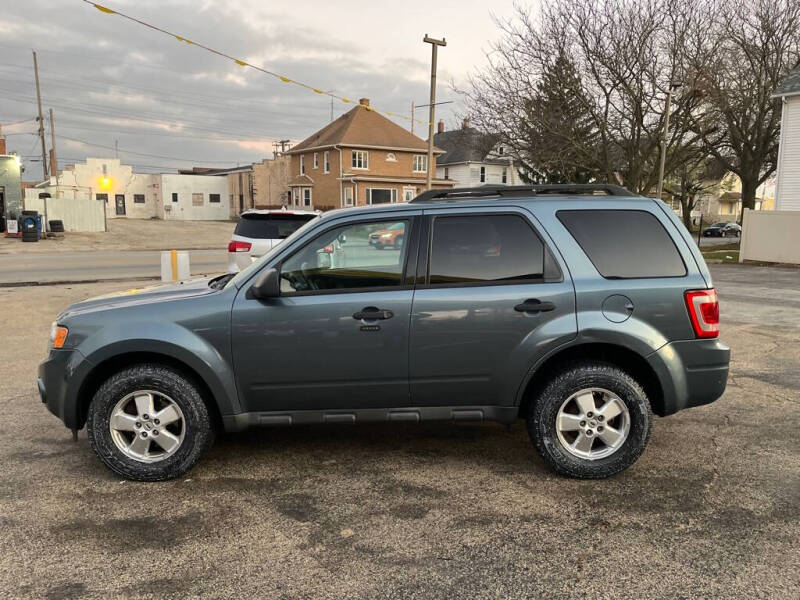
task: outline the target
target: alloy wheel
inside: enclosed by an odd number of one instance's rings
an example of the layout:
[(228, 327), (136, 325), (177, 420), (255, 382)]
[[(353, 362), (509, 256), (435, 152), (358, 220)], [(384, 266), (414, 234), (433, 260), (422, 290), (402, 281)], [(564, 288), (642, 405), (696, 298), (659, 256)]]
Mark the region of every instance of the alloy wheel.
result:
[(627, 438), (630, 428), (630, 416), (627, 406), (616, 394), (601, 388), (586, 388), (575, 393), (568, 397), (561, 406), (556, 416), (556, 430), (558, 439), (566, 451), (576, 457), (587, 460), (597, 460), (611, 455), (621, 448)]
[(109, 424), (112, 439), (117, 448), (125, 455), (140, 462), (151, 463), (163, 460), (174, 454), (180, 447), (184, 439), (186, 425), (182, 410), (172, 399), (162, 393), (149, 390), (141, 390), (126, 395), (115, 405), (111, 413)]

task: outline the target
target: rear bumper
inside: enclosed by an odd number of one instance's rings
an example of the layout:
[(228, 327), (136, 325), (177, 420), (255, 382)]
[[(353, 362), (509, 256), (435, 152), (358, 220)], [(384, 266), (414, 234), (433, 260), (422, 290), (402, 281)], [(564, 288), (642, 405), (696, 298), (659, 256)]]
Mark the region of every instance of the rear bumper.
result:
[(667, 344), (648, 357), (648, 361), (660, 380), (663, 397), (663, 409), (658, 412), (663, 416), (671, 414), (683, 409), (708, 404), (722, 396), (726, 387), (729, 370), (730, 356), (730, 348), (717, 339), (705, 340), (694, 340), (678, 341)]
[(69, 429), (79, 429), (83, 427), (85, 421), (81, 411), (78, 393), (81, 384), (90, 369), (90, 365), (80, 352), (76, 350), (53, 350), (47, 359), (39, 365), (37, 385), (40, 397), (50, 412), (61, 419)]

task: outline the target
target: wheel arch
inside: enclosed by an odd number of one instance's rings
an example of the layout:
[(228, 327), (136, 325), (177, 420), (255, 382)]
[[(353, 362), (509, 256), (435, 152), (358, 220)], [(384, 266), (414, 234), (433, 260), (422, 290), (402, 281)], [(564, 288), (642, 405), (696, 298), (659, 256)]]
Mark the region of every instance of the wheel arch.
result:
[(654, 413), (658, 415), (665, 415), (665, 400), (663, 387), (657, 374), (645, 358), (638, 353), (624, 346), (608, 343), (591, 342), (568, 346), (556, 351), (535, 367), (521, 387), (521, 391), (518, 397), (519, 416), (524, 418), (531, 404), (535, 399), (539, 391), (546, 383), (552, 375), (572, 363), (589, 360), (601, 361), (621, 368), (639, 382), (647, 395)]
[(135, 350), (116, 353), (107, 357), (95, 365), (81, 383), (77, 393), (78, 427), (83, 427), (87, 419), (89, 406), (95, 394), (102, 384), (115, 373), (127, 368), (144, 364), (154, 364), (172, 368), (195, 384), (211, 416), (215, 429), (221, 431), (223, 427), (222, 415), (218, 400), (218, 392), (213, 391), (217, 386), (211, 383), (195, 368), (173, 355), (162, 352), (149, 350), (145, 351)]

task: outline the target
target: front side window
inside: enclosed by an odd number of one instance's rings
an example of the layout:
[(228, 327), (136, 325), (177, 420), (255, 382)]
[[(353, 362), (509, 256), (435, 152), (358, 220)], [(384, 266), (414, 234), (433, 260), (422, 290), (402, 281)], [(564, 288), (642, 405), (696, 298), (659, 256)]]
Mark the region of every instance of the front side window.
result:
[(431, 284), (498, 283), (544, 280), (544, 244), (524, 218), (517, 215), (475, 215), (469, 216), (437, 217), (434, 222), (429, 272)]
[(557, 212), (557, 217), (577, 242), (598, 271), (603, 277), (613, 279), (685, 276), (686, 268), (676, 246), (665, 229), (656, 217), (649, 212), (638, 210), (563, 210)]
[(354, 150), (352, 153), (352, 168), (357, 169), (368, 169), (368, 151), (358, 151)]
[(319, 291), (401, 287), (407, 234), (409, 226), (409, 220), (390, 220), (385, 222), (355, 223), (331, 229), (318, 236), (285, 261), (281, 267), (281, 294)]
[(427, 172), (427, 155), (414, 155), (413, 160), (413, 172)]

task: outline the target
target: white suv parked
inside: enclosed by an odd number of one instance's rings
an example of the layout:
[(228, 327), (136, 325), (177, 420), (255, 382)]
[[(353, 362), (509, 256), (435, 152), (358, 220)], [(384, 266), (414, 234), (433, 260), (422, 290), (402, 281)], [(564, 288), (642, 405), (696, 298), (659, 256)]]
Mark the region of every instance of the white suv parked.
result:
[(228, 271), (233, 274), (248, 266), (281, 242), (307, 222), (319, 217), (319, 213), (310, 211), (266, 210), (248, 210), (241, 214), (228, 247)]

